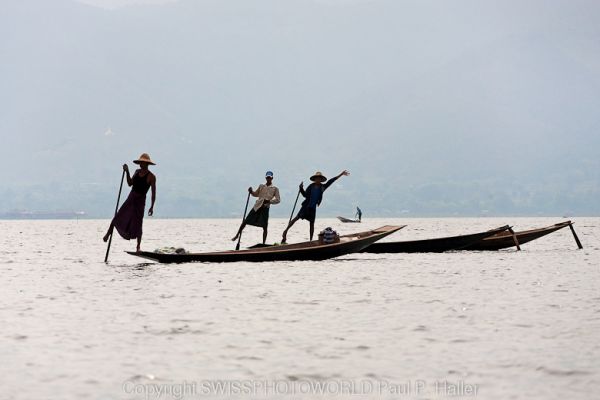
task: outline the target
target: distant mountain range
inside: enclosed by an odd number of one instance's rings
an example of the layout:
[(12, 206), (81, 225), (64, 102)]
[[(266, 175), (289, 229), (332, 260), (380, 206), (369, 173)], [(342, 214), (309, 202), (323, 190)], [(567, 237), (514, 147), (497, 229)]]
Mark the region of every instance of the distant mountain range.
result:
[(279, 0), (186, 0), (108, 10), (69, 0), (3, 0), (0, 6), (0, 213), (15, 210), (81, 210), (91, 217), (111, 216), (123, 164), (148, 151), (157, 162), (158, 190), (157, 216), (238, 216), (242, 210), (247, 186), (260, 184), (265, 170), (274, 170), (284, 201), (273, 209), (273, 216), (288, 216), (299, 182), (319, 169), (331, 177), (347, 167), (352, 173), (329, 189), (320, 212), (324, 215), (350, 214), (358, 204), (370, 216), (413, 215), (600, 214), (600, 24), (600, 3), (589, 1), (506, 1), (499, 3), (384, 0), (363, 1)]
[(0, 213), (0, 219), (66, 219), (86, 218), (86, 213), (82, 211), (53, 211), (55, 212), (47, 211), (14, 211), (10, 212)]

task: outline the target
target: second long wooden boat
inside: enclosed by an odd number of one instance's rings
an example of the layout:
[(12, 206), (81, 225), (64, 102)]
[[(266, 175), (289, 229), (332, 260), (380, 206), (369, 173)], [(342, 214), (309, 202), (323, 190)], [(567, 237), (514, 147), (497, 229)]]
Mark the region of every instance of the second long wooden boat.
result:
[(514, 232), (514, 236), (509, 232), (501, 232), (483, 239), (464, 248), (464, 250), (484, 251), (489, 250), (498, 250), (518, 246), (542, 237), (566, 227), (571, 227), (574, 236), (578, 246), (582, 248), (581, 244), (572, 227), (572, 221), (566, 221), (542, 228), (533, 229), (524, 231)]
[(492, 230), (472, 234), (448, 237), (419, 240), (409, 241), (383, 242), (375, 243), (364, 249), (360, 252), (367, 253), (420, 253), (433, 252), (437, 253), (455, 250), (461, 250), (468, 246), (479, 242), (483, 239), (503, 232), (508, 230), (510, 226), (506, 225)]
[(328, 244), (321, 244), (316, 240), (301, 243), (262, 247), (237, 251), (208, 252), (204, 253), (165, 254), (157, 252), (127, 252), (128, 254), (163, 263), (211, 262), (215, 263), (230, 262), (253, 262), (323, 260), (357, 252), (383, 238), (401, 229), (406, 226), (384, 226), (379, 228), (358, 233), (340, 236), (340, 242)]
[(337, 217), (341, 222), (346, 223), (361, 223), (361, 221), (357, 219), (351, 219), (340, 216)]

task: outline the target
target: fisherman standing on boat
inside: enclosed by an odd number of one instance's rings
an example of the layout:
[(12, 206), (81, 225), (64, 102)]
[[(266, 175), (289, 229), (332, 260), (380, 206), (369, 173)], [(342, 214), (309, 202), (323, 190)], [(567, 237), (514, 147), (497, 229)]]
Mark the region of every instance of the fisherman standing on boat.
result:
[(361, 210), (358, 206), (356, 207), (357, 211), (356, 216), (359, 222), (361, 222), (362, 215), (362, 211)]
[(328, 181), (326, 177), (320, 172), (318, 171), (309, 179), (313, 182), (305, 190), (303, 186), (303, 181), (299, 186), (299, 190), (305, 199), (302, 203), (301, 208), (296, 217), (290, 221), (289, 225), (284, 231), (282, 237), (282, 243), (286, 243), (287, 235), (288, 230), (300, 219), (308, 220), (310, 225), (309, 232), (311, 241), (313, 240), (314, 230), (314, 224), (316, 217), (316, 209), (321, 204), (323, 193), (329, 186), (342, 176), (347, 176), (351, 174), (345, 169), (338, 175)]
[(237, 233), (232, 239), (233, 242), (238, 239), (246, 225), (251, 225), (263, 228), (263, 244), (265, 244), (268, 232), (267, 230), (268, 226), (269, 213), (270, 205), (280, 203), (280, 196), (279, 189), (272, 184), (273, 178), (273, 171), (267, 171), (265, 175), (266, 184), (260, 184), (256, 191), (253, 191), (252, 187), (248, 187), (248, 191), (253, 197), (258, 197), (253, 208), (248, 214), (246, 218), (240, 226)]
[(142, 229), (145, 207), (146, 195), (149, 189), (152, 188), (151, 201), (151, 205), (148, 211), (149, 216), (153, 216), (153, 209), (156, 198), (156, 177), (148, 168), (149, 165), (156, 165), (147, 153), (143, 153), (138, 159), (132, 162), (137, 164), (141, 167), (135, 171), (133, 177), (130, 176), (129, 169), (127, 164), (123, 164), (123, 170), (126, 174), (127, 182), (128, 186), (132, 186), (132, 190), (112, 221), (106, 234), (103, 239), (106, 243), (112, 234), (115, 227), (118, 233), (126, 240), (137, 239), (137, 245), (136, 249), (139, 253), (142, 236)]

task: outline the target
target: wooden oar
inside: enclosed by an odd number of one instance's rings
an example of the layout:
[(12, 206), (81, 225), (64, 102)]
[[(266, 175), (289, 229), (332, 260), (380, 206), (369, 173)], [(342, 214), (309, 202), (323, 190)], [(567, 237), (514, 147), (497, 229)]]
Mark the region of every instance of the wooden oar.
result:
[(577, 245), (579, 249), (583, 249), (583, 247), (574, 229), (573, 224), (570, 220), (569, 222), (569, 226), (571, 231), (573, 235)]
[(301, 192), (298, 189), (297, 197), (296, 197), (294, 205), (288, 222), (288, 227), (293, 217), (294, 213), (297, 203), (298, 200)]
[(518, 239), (512, 227), (509, 227), (508, 230), (511, 234), (515, 245), (518, 251), (521, 251), (520, 245), (518, 241)]
[[(250, 197), (251, 193), (249, 191), (247, 198), (244, 212), (242, 220), (242, 224), (243, 223), (245, 219)], [(235, 249), (236, 251), (240, 249), (240, 245), (242, 233), (241, 231), (238, 237), (238, 241)]]
[[(114, 217), (116, 217), (118, 210), (119, 203), (123, 185), (125, 174), (125, 170), (123, 170), (118, 196), (113, 219), (114, 221)], [(114, 231), (114, 226), (113, 229), (110, 234), (108, 243), (104, 262), (107, 263), (109, 253), (111, 245), (113, 233)]]

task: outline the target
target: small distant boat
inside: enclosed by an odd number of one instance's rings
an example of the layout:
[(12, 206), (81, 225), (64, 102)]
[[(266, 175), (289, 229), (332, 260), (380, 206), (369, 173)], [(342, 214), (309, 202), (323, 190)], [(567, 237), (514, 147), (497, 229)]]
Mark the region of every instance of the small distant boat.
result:
[(487, 237), (462, 249), (465, 250), (484, 251), (497, 250), (518, 246), (542, 237), (566, 227), (570, 227), (577, 244), (579, 248), (583, 248), (573, 228), (573, 223), (570, 221), (565, 221), (551, 226), (523, 231), (518, 232), (514, 232), (514, 236), (511, 232), (500, 232), (492, 236)]
[(346, 223), (361, 223), (361, 221), (357, 219), (351, 219), (340, 216), (337, 217), (341, 222)]
[(254, 262), (277, 261), (292, 261), (323, 260), (357, 252), (379, 240), (405, 227), (405, 226), (386, 226), (363, 232), (340, 236), (340, 242), (328, 244), (320, 244), (318, 240), (293, 244), (262, 247), (238, 251), (233, 250), (229, 251), (200, 253), (175, 254), (171, 253), (166, 254), (155, 252), (127, 252), (128, 254), (163, 263), (212, 262), (218, 263), (227, 262)]
[(455, 250), (459, 250), (479, 242), (483, 239), (507, 231), (510, 227), (506, 225), (501, 227), (487, 231), (472, 234), (457, 236), (421, 240), (375, 243), (361, 251), (363, 253), (427, 253), (429, 252), (438, 253)]

